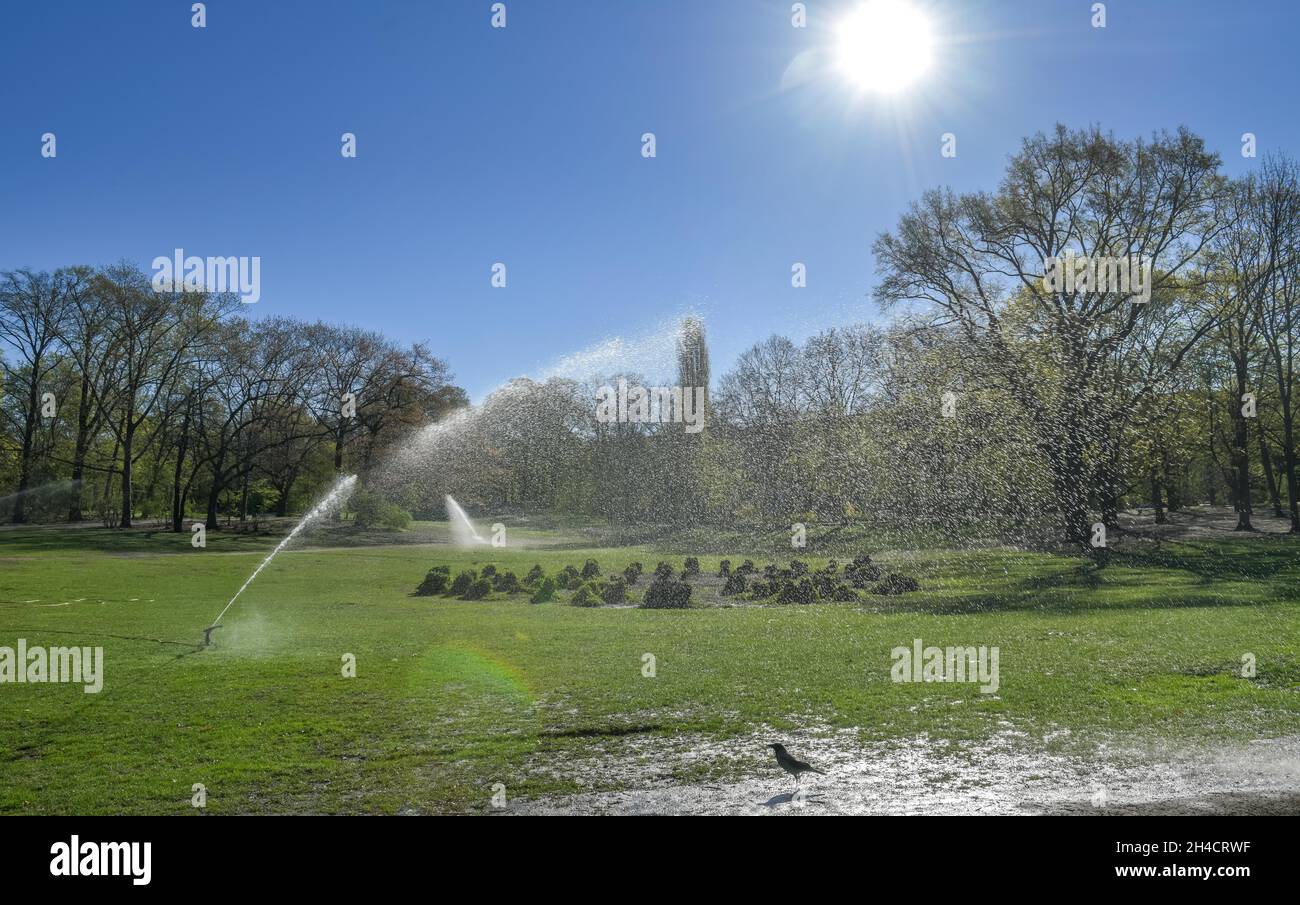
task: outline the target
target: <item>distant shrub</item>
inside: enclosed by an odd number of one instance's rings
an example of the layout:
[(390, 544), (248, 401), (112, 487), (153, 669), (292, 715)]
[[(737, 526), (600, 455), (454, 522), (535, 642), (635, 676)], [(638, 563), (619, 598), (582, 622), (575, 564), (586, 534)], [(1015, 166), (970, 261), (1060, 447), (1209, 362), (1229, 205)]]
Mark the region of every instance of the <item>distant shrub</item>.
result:
[(492, 590), (492, 586), (489, 580), (485, 578), (478, 578), (463, 592), (462, 598), (468, 600), (479, 600), (488, 597)]
[(674, 572), (673, 566), (664, 561), (660, 561), (657, 565), (654, 573), (657, 580), (670, 578)]
[(576, 567), (567, 564), (556, 576), (556, 583), (559, 588), (567, 590), (577, 589), (583, 582), (581, 576)]
[(481, 577), (491, 579), (498, 574), (496, 566), (492, 564), (489, 564), (484, 566), (480, 572)]
[(838, 564), (836, 560), (832, 559), (828, 561), (828, 562), (823, 571), (827, 574), (835, 574), (838, 570)]
[(844, 575), (852, 584), (856, 588), (864, 588), (881, 578), (882, 570), (873, 563), (869, 555), (864, 554), (856, 557), (844, 570)]
[(362, 489), (352, 495), (349, 506), (353, 513), (353, 525), (359, 529), (382, 528), (388, 530), (403, 530), (409, 527), (412, 517), (410, 513), (393, 503), (370, 491)]
[(411, 512), (392, 504), (386, 506), (380, 521), (380, 526), (388, 530), (403, 531), (409, 527), (413, 518)]
[(765, 565), (763, 571), (764, 576), (770, 581), (776, 579), (778, 574), (778, 567), (774, 564), (768, 563), (770, 564)]
[(495, 590), (504, 593), (516, 593), (522, 588), (516, 574), (508, 570), (497, 575), (493, 583)]
[(525, 576), (522, 583), (530, 587), (536, 585), (541, 581), (544, 576), (544, 571), (540, 565), (534, 565)]
[(777, 602), (783, 604), (810, 604), (816, 602), (817, 596), (813, 583), (809, 579), (805, 578), (797, 581), (790, 581), (783, 584), (777, 594)]
[(600, 606), (603, 602), (601, 585), (592, 580), (581, 585), (570, 600), (571, 605), (582, 607), (593, 607)]
[[(756, 580), (749, 586), (750, 598), (754, 600), (763, 600), (773, 595), (779, 588), (779, 583), (765, 580)], [(738, 576), (743, 580), (743, 576), (738, 573), (734, 573)]]
[(790, 570), (792, 577), (798, 578), (808, 574), (809, 570), (808, 564), (800, 560), (796, 559), (791, 561), (790, 566)]
[(359, 528), (368, 528), (377, 523), (382, 499), (376, 494), (366, 488), (362, 487), (354, 490), (347, 502), (347, 508), (353, 513), (353, 524)]
[(544, 577), (530, 599), (530, 603), (537, 604), (543, 603), (551, 600), (554, 596), (556, 588), (556, 583), (551, 577)]
[(626, 602), (627, 581), (621, 577), (614, 577), (605, 583), (602, 593), (603, 602), (608, 605), (620, 604)]
[(751, 574), (755, 572), (756, 568), (752, 560), (747, 559), (736, 569), (740, 574), (745, 575)]
[(653, 582), (646, 593), (641, 608), (689, 608), (692, 586), (683, 581), (679, 581), (668, 578), (662, 578)]
[(838, 584), (829, 596), (832, 600), (840, 602), (856, 601), (860, 599), (858, 594), (852, 587), (842, 584)]
[(875, 594), (892, 596), (919, 590), (919, 583), (913, 578), (894, 573), (890, 573), (871, 590)]
[(698, 558), (694, 557), (687, 557), (684, 561), (684, 567), (683, 571), (684, 577), (691, 577), (699, 575), (700, 571), (700, 566)]
[(724, 560), (721, 561), (719, 569), (719, 577), (727, 578), (731, 573), (731, 564), (730, 560)]
[(452, 595), (463, 595), (468, 589), (478, 578), (477, 573), (473, 570), (462, 570), (452, 582), (449, 590)]
[(581, 571), (581, 576), (584, 582), (600, 575), (601, 571), (597, 561), (593, 559), (587, 559)]
[(833, 597), (835, 590), (842, 585), (837, 577), (833, 574), (822, 571), (818, 571), (811, 574), (811, 579), (819, 597), (828, 599)]
[(743, 593), (746, 589), (745, 581), (745, 577), (738, 573), (728, 575), (721, 592), (722, 596), (731, 596)]
[(430, 570), (414, 593), (418, 596), (433, 596), (444, 592), (450, 583), (449, 568), (445, 566), (437, 566)]
[(635, 585), (639, 579), (643, 571), (643, 565), (639, 562), (632, 562), (623, 571), (623, 575), (628, 585)]

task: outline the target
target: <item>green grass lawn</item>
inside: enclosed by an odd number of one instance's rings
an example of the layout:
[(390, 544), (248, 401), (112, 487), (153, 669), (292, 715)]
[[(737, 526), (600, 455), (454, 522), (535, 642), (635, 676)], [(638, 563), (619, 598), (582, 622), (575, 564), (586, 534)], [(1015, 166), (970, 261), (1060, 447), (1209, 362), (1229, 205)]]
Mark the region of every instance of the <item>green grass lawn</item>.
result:
[[(0, 685), (0, 813), (189, 813), (192, 784), (205, 784), (211, 813), (484, 811), (494, 782), (506, 783), (512, 797), (565, 793), (574, 787), (534, 765), (583, 751), (594, 739), (627, 731), (737, 737), (760, 728), (853, 727), (867, 740), (913, 736), (976, 740), (1010, 726), (1035, 739), (1068, 727), (1072, 744), (1124, 734), (1186, 740), (1291, 735), (1300, 725), (1300, 549), (1294, 539), (1249, 539), (1122, 550), (1100, 571), (1069, 557), (1004, 551), (892, 553), (877, 559), (922, 583), (916, 594), (810, 606), (711, 606), (679, 612), (528, 604), (526, 595), (475, 602), (409, 596), (430, 566), (493, 562), (522, 576), (534, 562), (551, 571), (595, 557), (607, 573), (632, 562), (682, 561), (644, 548), (459, 551), (429, 545), (333, 546), (284, 553), (226, 614), (214, 649), (194, 650), (201, 634), (275, 540), (211, 534), (207, 550), (191, 549), (186, 536), (33, 529), (0, 533), (0, 645), (100, 645), (106, 654), (104, 690), (88, 695), (77, 685)], [(893, 684), (890, 651), (919, 637), (928, 645), (998, 645), (1001, 689), (990, 697), (973, 685)], [(1256, 677), (1239, 676), (1244, 653), (1256, 657)], [(356, 655), (356, 678), (341, 676), (343, 655)], [(656, 677), (641, 675), (645, 652), (656, 657)], [(715, 572), (720, 556), (700, 557), (704, 572)]]

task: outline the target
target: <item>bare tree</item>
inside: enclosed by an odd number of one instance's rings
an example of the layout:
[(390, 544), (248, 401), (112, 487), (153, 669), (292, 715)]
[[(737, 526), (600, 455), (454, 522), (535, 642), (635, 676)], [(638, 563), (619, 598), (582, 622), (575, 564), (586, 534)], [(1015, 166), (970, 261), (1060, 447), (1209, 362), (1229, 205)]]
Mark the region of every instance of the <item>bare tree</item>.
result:
[(834, 417), (847, 417), (862, 414), (869, 406), (873, 391), (877, 389), (883, 372), (883, 342), (881, 333), (869, 327), (858, 325), (838, 329), (830, 328), (808, 339), (802, 348), (803, 390), (810, 411)]
[(1258, 228), (1267, 234), (1273, 263), (1269, 285), (1263, 296), (1263, 313), (1260, 330), (1265, 346), (1265, 357), (1274, 382), (1279, 415), (1282, 458), (1281, 469), (1287, 488), (1290, 532), (1300, 534), (1300, 477), (1297, 473), (1296, 390), (1296, 359), (1300, 351), (1300, 165), (1290, 157), (1273, 157), (1264, 161), (1256, 195)]
[(378, 392), (376, 383), (380, 363), (385, 351), (385, 340), (377, 333), (353, 327), (342, 327), (318, 322), (306, 328), (309, 343), (318, 355), (317, 377), (311, 403), (313, 415), (334, 443), (334, 469), (337, 474), (343, 470), (344, 451), (350, 439), (362, 430), (363, 424), (356, 416), (356, 409)]
[(19, 438), (19, 474), (12, 512), (12, 522), (26, 522), (26, 496), (32, 476), (33, 450), (41, 413), (43, 385), (59, 363), (60, 336), (72, 306), (70, 299), (82, 290), (85, 272), (75, 268), (52, 273), (27, 270), (7, 271), (0, 275), (0, 336), (18, 355), (15, 363), (3, 362), (5, 385), (18, 388), (14, 396), (19, 405), (15, 415)]
[[(298, 435), (283, 431), (288, 415), (302, 406), (315, 359), (298, 324), (281, 319), (274, 319), (251, 325), (240, 319), (222, 325), (222, 355), (212, 360), (204, 401), (196, 407), (197, 441), (202, 450), (202, 462), (210, 478), (207, 499), (207, 528), (218, 528), (218, 508), (222, 492), (245, 482), (267, 451), (292, 443)], [(303, 425), (306, 432), (316, 432), (316, 425)]]
[(107, 410), (102, 403), (106, 385), (106, 375), (111, 371), (114, 349), (109, 345), (110, 327), (105, 310), (93, 289), (94, 273), (89, 267), (76, 268), (79, 279), (75, 290), (69, 296), (71, 307), (60, 336), (75, 368), (79, 389), (71, 465), (71, 488), (67, 519), (72, 523), (84, 519), (82, 507), (83, 494), (82, 483), (85, 476), (90, 445), (102, 429)]
[(223, 316), (237, 304), (231, 296), (212, 296), (204, 292), (156, 292), (146, 274), (131, 264), (120, 264), (102, 271), (95, 280), (95, 289), (112, 327), (108, 341), (114, 351), (104, 404), (113, 413), (106, 421), (119, 447), (122, 503), (121, 527), (131, 527), (134, 508), (133, 466), (150, 444), (136, 442), (141, 428), (149, 422), (194, 344), (212, 332)]
[[(1095, 128), (1076, 132), (1059, 125), (1054, 134), (1030, 137), (1011, 160), (998, 192), (960, 195), (931, 190), (902, 217), (896, 232), (879, 237), (873, 246), (882, 280), (875, 293), (882, 305), (908, 300), (930, 302), (940, 324), (953, 324), (965, 334), (971, 354), (981, 356), (991, 379), (1000, 380), (1036, 434), (1052, 475), (1066, 538), (1088, 550), (1089, 504), (1097, 476), (1092, 464), (1105, 440), (1104, 422), (1122, 401), (1105, 377), (1105, 364), (1142, 322), (1166, 317), (1171, 290), (1187, 279), (1197, 258), (1218, 227), (1214, 216), (1224, 192), (1218, 157), (1205, 149), (1203, 140), (1185, 131), (1157, 134), (1149, 141), (1121, 142)], [(1151, 261), (1151, 300), (1143, 302), (1136, 286), (1048, 286), (1043, 282), (1046, 265), (1072, 250), (1084, 256)], [(1168, 361), (1175, 365), (1205, 331), (1198, 323)]]
[(1231, 389), (1228, 401), (1230, 432), (1227, 444), (1231, 466), (1230, 487), (1238, 519), (1235, 531), (1253, 531), (1252, 517), (1250, 431), (1251, 412), (1247, 394), (1254, 395), (1251, 380), (1260, 351), (1266, 297), (1272, 285), (1277, 237), (1261, 226), (1261, 187), (1253, 175), (1233, 184), (1225, 212), (1226, 226), (1206, 248), (1206, 298), (1214, 325), (1210, 336), (1226, 358)]
[(732, 370), (721, 378), (715, 400), (715, 408), (724, 419), (738, 425), (747, 426), (786, 422), (799, 417), (805, 397), (805, 374), (801, 355), (797, 347), (787, 338), (774, 335), (741, 354)]

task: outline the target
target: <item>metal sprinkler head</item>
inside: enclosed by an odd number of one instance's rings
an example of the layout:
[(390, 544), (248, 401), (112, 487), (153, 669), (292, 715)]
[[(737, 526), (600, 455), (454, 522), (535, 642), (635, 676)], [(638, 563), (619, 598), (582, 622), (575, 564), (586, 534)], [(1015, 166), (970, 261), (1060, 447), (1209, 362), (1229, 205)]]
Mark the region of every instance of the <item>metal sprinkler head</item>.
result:
[(207, 647), (212, 645), (211, 637), (211, 633), (217, 629), (223, 627), (222, 625), (218, 624), (219, 625), (214, 625), (204, 629), (203, 632), (204, 637), (202, 642), (203, 646)]

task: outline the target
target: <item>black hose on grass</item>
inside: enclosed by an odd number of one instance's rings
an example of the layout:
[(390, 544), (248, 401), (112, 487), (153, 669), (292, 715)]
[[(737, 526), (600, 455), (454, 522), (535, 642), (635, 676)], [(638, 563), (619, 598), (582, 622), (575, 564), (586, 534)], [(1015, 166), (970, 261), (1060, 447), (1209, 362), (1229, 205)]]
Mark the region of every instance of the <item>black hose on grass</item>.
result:
[(11, 631), (36, 634), (43, 633), (48, 633), (86, 635), (97, 637), (104, 637), (124, 640), (147, 641), (162, 644), (169, 644), (190, 647), (198, 647), (194, 642), (185, 642), (142, 636), (129, 636), (98, 632), (45, 629), (24, 629), (18, 628)]

